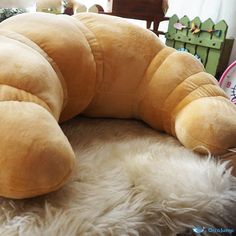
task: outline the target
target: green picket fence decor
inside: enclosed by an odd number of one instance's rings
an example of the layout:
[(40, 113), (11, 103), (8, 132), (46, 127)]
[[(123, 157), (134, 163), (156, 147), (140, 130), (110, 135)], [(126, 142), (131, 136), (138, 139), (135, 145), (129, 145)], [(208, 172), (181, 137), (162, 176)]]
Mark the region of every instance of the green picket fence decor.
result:
[(226, 68), (229, 60), (230, 55), (233, 45), (234, 39), (226, 39), (226, 37), (228, 26), (224, 20), (222, 20), (216, 24), (209, 18), (209, 19), (203, 22), (197, 17), (190, 21), (188, 17), (184, 16), (180, 20), (177, 15), (173, 15), (169, 20), (168, 31), (165, 35), (166, 39), (166, 45), (174, 48), (178, 50), (184, 50), (196, 56), (200, 59), (204, 66), (207, 72), (219, 78)]

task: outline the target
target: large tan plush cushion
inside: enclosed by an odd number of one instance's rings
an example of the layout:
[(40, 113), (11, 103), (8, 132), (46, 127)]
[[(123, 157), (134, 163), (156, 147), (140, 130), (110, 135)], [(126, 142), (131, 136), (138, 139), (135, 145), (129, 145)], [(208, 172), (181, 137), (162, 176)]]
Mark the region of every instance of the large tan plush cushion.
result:
[(205, 72), (201, 63), (188, 53), (182, 53), (167, 47), (151, 32), (129, 23), (123, 19), (109, 16), (94, 14), (79, 14), (72, 17), (63, 15), (58, 16), (44, 13), (30, 13), (10, 18), (0, 24), (0, 110), (1, 114), (0, 133), (0, 163), (1, 169), (0, 178), (1, 184), (0, 195), (15, 198), (31, 197), (55, 190), (65, 182), (74, 165), (74, 153), (68, 141), (58, 125), (58, 121), (65, 121), (79, 114), (96, 117), (132, 118), (141, 119), (154, 128), (168, 133), (178, 138), (181, 143), (188, 148), (203, 152), (209, 151), (214, 154), (221, 154), (236, 146), (236, 107), (230, 102), (213, 77)]

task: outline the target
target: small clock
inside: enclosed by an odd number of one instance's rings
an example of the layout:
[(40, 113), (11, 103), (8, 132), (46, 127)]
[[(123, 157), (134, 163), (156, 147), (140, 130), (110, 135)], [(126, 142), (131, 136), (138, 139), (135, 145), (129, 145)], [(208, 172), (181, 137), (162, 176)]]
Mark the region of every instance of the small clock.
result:
[(220, 86), (226, 93), (229, 97), (232, 103), (236, 104), (236, 61), (234, 61), (225, 71), (221, 77), (219, 82)]

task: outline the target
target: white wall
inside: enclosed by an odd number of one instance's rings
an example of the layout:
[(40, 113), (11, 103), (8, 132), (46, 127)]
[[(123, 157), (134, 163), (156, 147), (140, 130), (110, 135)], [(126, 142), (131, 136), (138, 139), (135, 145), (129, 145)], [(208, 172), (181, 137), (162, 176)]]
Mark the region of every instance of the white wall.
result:
[(30, 7), (35, 5), (35, 1), (33, 0), (0, 0), (0, 7), (3, 8), (17, 7), (21, 8)]

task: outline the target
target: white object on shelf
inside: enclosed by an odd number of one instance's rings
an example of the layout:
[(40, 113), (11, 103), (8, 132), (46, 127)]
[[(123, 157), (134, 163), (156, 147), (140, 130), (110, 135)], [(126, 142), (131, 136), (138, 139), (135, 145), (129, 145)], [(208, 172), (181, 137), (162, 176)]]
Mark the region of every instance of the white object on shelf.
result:
[(113, 0), (107, 0), (107, 12), (112, 12), (112, 6)]

